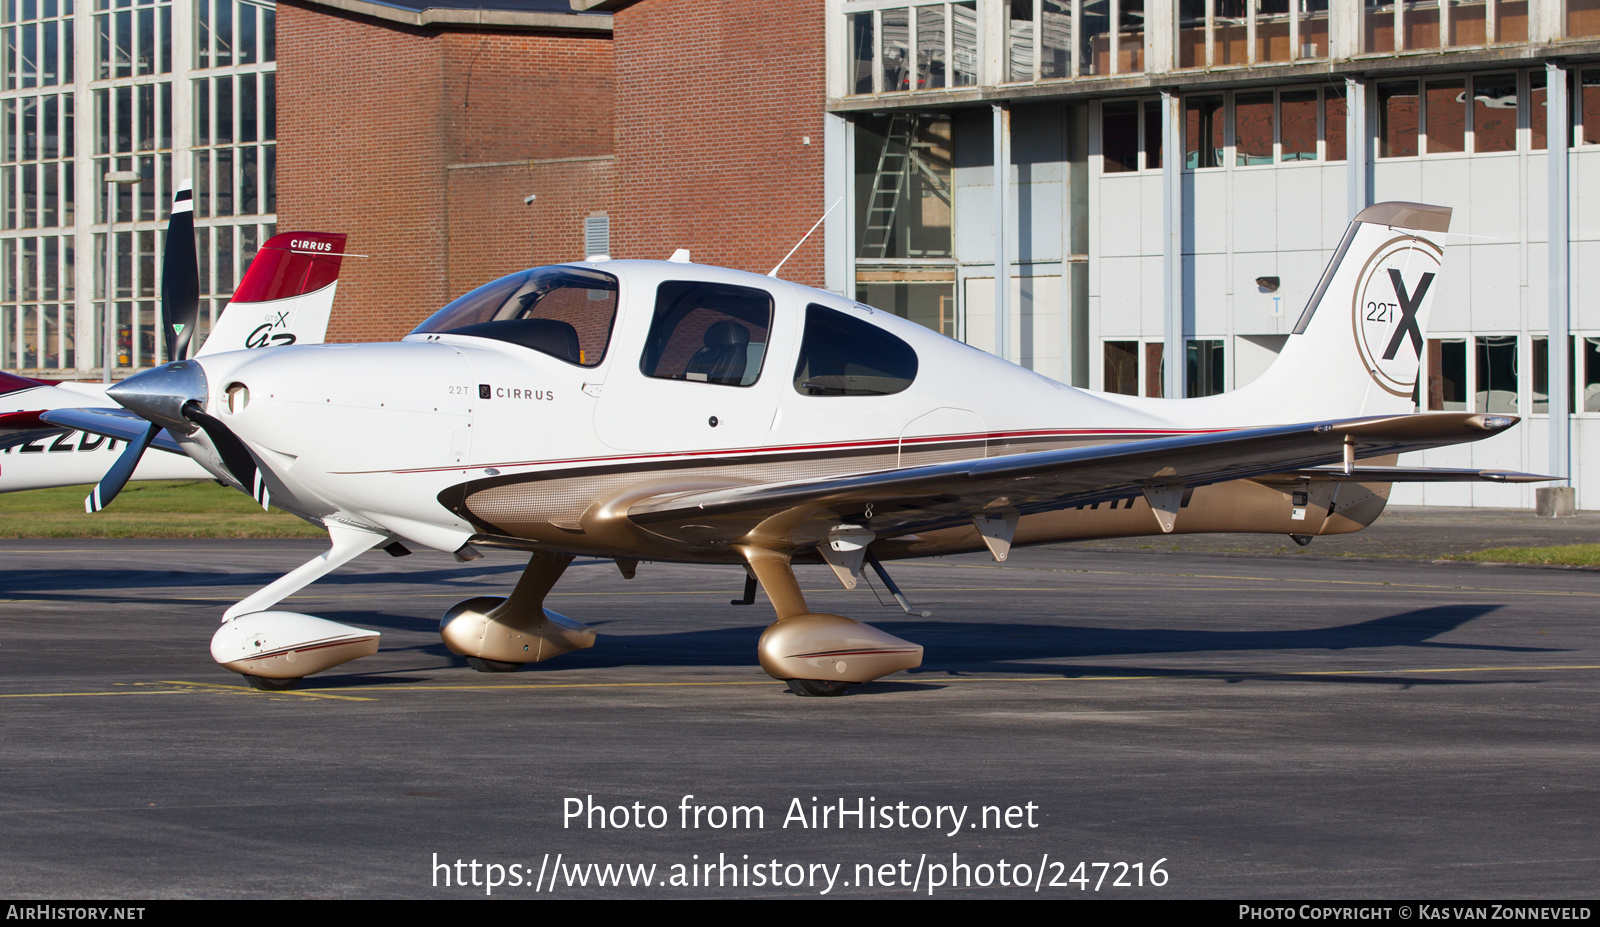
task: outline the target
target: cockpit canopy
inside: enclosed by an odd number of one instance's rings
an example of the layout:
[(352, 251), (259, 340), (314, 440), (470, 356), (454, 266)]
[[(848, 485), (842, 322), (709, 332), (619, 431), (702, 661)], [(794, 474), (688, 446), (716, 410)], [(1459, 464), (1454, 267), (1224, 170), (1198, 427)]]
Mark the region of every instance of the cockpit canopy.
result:
[(519, 272), (485, 284), (445, 306), (413, 330), (412, 334), (458, 334), (490, 338), (526, 347), (583, 367), (594, 367), (604, 360), (617, 310), (618, 278), (587, 268), (565, 266), (538, 268)]

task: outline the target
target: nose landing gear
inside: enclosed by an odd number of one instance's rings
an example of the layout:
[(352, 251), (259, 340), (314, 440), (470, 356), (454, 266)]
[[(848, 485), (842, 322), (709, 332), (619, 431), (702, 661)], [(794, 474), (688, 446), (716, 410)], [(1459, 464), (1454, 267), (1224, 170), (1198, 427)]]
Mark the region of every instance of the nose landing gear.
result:
[(767, 674), (785, 681), (796, 695), (825, 697), (842, 695), (851, 684), (863, 683), (897, 671), (916, 668), (922, 663), (923, 647), (847, 617), (809, 611), (786, 554), (754, 547), (740, 549), (773, 604), (779, 618), (763, 634), (757, 649), (760, 662)]

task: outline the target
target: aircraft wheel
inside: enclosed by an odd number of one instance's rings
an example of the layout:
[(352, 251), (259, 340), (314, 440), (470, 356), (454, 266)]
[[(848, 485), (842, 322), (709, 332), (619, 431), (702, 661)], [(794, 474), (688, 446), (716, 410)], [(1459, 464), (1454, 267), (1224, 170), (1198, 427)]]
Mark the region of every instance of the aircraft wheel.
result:
[(302, 677), (284, 679), (280, 678), (272, 678), (243, 674), (244, 678), (252, 688), (264, 691), (283, 691), (291, 688), (300, 682)]
[(474, 670), (484, 673), (504, 673), (513, 672), (521, 668), (522, 664), (492, 660), (469, 656), (465, 658)]
[(832, 697), (841, 695), (850, 687), (850, 683), (833, 680), (789, 679), (786, 683), (790, 691), (800, 696), (811, 697)]

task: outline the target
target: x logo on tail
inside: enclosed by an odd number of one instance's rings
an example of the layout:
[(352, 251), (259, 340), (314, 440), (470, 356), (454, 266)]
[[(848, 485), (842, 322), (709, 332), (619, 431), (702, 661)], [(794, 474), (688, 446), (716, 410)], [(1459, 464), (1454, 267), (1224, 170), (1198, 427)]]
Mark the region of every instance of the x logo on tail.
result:
[(1394, 358), (1405, 336), (1409, 333), (1414, 350), (1419, 358), (1423, 348), (1423, 341), (1416, 317), (1416, 313), (1434, 277), (1434, 273), (1427, 273), (1422, 276), (1418, 289), (1414, 296), (1407, 294), (1401, 273), (1398, 269), (1390, 268), (1389, 273), (1400, 305), (1401, 317), (1392, 338), (1383, 355), (1384, 361)]

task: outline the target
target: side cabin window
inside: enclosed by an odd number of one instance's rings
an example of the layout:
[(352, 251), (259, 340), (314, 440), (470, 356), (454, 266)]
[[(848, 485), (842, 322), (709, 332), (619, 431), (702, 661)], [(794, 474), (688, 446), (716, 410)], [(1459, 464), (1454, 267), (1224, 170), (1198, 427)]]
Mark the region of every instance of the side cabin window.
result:
[(639, 368), (647, 377), (703, 382), (732, 386), (750, 386), (756, 382), (761, 372), (773, 316), (774, 301), (770, 293), (762, 289), (724, 284), (687, 281), (669, 281), (659, 285), (654, 315)]
[(484, 285), (451, 302), (415, 329), (411, 334), (444, 333), (484, 337), (519, 345), (579, 366), (594, 367), (604, 359), (617, 309), (618, 281), (614, 276), (585, 268), (569, 267), (548, 267), (519, 272)]
[(912, 347), (897, 337), (869, 323), (817, 304), (807, 306), (805, 329), (794, 378), (795, 389), (802, 394), (816, 396), (862, 396), (895, 394), (909, 387), (917, 375), (918, 359)]

